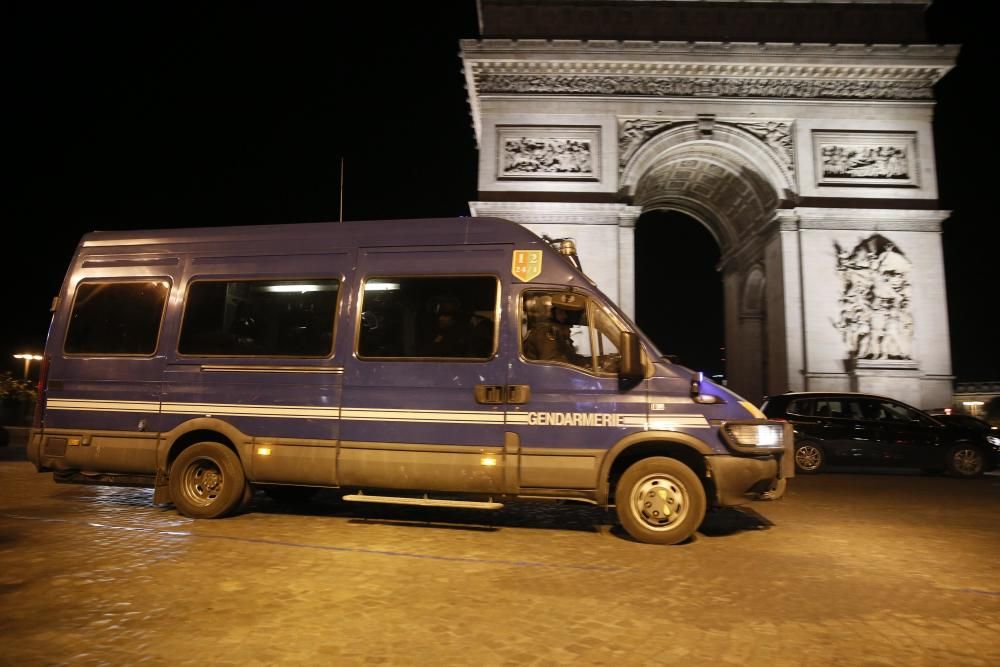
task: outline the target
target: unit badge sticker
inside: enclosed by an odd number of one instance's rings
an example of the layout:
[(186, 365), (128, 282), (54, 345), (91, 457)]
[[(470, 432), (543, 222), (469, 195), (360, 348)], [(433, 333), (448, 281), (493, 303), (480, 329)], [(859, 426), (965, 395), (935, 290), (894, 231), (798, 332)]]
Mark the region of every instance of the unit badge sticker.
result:
[(512, 262), (512, 274), (521, 281), (527, 282), (532, 280), (540, 275), (542, 267), (542, 258), (543, 252), (540, 250), (514, 250)]

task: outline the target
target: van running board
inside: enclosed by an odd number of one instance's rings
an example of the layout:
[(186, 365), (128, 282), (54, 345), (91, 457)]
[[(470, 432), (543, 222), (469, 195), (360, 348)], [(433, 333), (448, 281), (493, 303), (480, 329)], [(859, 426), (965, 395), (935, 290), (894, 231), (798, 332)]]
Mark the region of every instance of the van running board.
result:
[(487, 502), (437, 499), (428, 498), (426, 495), (421, 498), (367, 495), (362, 493), (344, 495), (341, 500), (353, 502), (375, 503), (435, 507), (446, 507), (472, 509), (495, 510), (503, 508), (503, 504), (491, 500)]

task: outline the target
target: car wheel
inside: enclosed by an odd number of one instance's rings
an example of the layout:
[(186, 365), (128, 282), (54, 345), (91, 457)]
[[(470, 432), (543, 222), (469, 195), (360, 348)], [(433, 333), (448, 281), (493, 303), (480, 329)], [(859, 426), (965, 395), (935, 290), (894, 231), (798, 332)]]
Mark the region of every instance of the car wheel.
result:
[(819, 472), (823, 468), (825, 461), (825, 455), (820, 445), (812, 442), (796, 443), (794, 454), (794, 461), (797, 471), (806, 474), (811, 474)]
[(952, 447), (948, 454), (947, 465), (949, 472), (959, 477), (968, 478), (976, 477), (982, 474), (985, 468), (985, 457), (982, 451), (973, 445), (966, 443), (962, 443)]
[(213, 442), (202, 442), (183, 450), (171, 466), (169, 482), (171, 497), (178, 511), (185, 516), (204, 519), (224, 517), (236, 511), (249, 500), (248, 486), (239, 457), (224, 445)]
[(652, 457), (639, 461), (628, 468), (619, 480), (616, 489), (616, 509), (619, 520), (630, 536), (640, 542), (655, 544), (677, 544), (691, 537), (704, 520), (706, 509), (706, 498), (704, 488), (699, 478), (689, 467), (677, 460), (664, 457)]

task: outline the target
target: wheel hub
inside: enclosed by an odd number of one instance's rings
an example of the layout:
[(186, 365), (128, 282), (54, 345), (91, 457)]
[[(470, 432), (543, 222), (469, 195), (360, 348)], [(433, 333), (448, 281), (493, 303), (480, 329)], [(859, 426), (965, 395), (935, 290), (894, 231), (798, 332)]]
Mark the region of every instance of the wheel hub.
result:
[(980, 457), (978, 452), (972, 449), (960, 449), (954, 453), (953, 458), (955, 469), (963, 474), (970, 475), (976, 474), (979, 470), (981, 463)]
[(676, 522), (686, 510), (686, 500), (682, 488), (674, 481), (662, 476), (655, 476), (646, 480), (639, 485), (634, 500), (633, 506), (636, 513), (645, 523), (654, 528), (663, 528)]
[(223, 484), (221, 472), (217, 468), (202, 464), (196, 467), (193, 471), (190, 487), (196, 497), (204, 501), (210, 500), (216, 497)]
[(805, 470), (811, 470), (817, 468), (819, 461), (819, 454), (817, 449), (811, 446), (805, 446), (796, 450), (795, 454), (795, 458), (801, 468)]

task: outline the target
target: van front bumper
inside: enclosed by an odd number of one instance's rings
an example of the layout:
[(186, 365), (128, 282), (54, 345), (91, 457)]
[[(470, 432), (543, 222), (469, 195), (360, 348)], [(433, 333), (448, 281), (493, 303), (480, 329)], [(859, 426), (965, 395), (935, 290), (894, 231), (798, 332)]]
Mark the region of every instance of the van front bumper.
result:
[(731, 506), (744, 504), (753, 499), (754, 495), (767, 490), (775, 480), (781, 477), (780, 462), (776, 457), (741, 457), (725, 455), (706, 456), (707, 474), (715, 490), (714, 506)]

